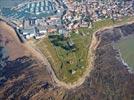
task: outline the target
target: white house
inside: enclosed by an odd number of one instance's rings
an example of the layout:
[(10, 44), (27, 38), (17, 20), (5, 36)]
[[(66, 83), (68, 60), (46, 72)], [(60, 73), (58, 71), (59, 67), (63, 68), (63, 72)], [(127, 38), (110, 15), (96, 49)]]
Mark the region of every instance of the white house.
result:
[(36, 38), (34, 39), (38, 39), (43, 38), (47, 36), (47, 29), (44, 27), (37, 27), (37, 29), (36, 33), (34, 37)]
[(35, 28), (30, 28), (28, 29), (22, 29), (22, 35), (27, 39), (29, 39), (35, 36), (36, 32), (35, 33)]

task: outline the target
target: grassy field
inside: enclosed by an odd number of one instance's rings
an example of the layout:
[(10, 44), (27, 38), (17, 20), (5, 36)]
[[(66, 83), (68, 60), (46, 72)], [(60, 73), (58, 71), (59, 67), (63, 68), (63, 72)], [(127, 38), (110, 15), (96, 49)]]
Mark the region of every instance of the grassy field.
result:
[[(108, 19), (96, 22), (93, 24), (93, 28), (81, 28), (77, 31), (79, 31), (79, 33), (76, 33), (76, 31), (74, 31), (70, 33), (71, 37), (69, 39), (65, 40), (56, 39), (54, 38), (54, 42), (52, 38), (45, 38), (37, 42), (36, 43), (37, 46), (46, 57), (47, 57), (55, 72), (55, 73), (59, 80), (61, 80), (67, 83), (71, 83), (75, 82), (78, 78), (82, 76), (84, 71), (85, 71), (88, 64), (87, 60), (88, 50), (89, 47), (91, 42), (92, 34), (96, 31), (104, 27), (112, 26), (123, 23), (130, 21), (128, 20), (133, 20), (133, 18), (127, 18), (127, 17), (122, 20), (113, 22), (111, 19)], [(67, 50), (63, 47), (67, 45), (67, 41), (70, 40), (75, 44), (75, 50)], [(80, 33), (84, 33), (86, 35), (81, 35)], [(58, 47), (56, 43), (58, 43)], [(55, 41), (56, 40), (56, 42)]]
[(134, 69), (134, 35), (131, 35), (126, 38), (119, 41), (116, 45), (117, 48), (119, 48), (121, 54), (123, 59), (124, 59), (124, 60), (128, 65), (130, 67), (133, 69)]

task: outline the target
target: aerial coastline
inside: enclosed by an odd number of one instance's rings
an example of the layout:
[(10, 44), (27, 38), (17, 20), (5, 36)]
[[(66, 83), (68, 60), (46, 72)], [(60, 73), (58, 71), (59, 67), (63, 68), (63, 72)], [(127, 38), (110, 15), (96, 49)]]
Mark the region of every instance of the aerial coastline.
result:
[[(133, 45), (134, 27), (134, 0), (25, 0), (23, 3), (21, 0), (5, 1), (0, 1), (0, 100), (8, 100), (12, 99), (17, 100), (78, 100), (133, 100), (134, 96), (134, 62), (133, 64), (134, 55), (133, 51), (134, 49)], [(11, 2), (8, 7), (7, 2)]]

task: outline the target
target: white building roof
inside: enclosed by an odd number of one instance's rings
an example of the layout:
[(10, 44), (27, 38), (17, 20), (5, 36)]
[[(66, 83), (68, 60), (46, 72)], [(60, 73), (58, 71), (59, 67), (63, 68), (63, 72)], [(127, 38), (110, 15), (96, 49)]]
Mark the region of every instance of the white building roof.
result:
[(36, 32), (35, 33), (35, 28), (32, 28), (28, 29), (23, 29), (22, 31), (23, 35), (29, 35), (27, 34), (31, 35), (29, 34), (35, 34)]

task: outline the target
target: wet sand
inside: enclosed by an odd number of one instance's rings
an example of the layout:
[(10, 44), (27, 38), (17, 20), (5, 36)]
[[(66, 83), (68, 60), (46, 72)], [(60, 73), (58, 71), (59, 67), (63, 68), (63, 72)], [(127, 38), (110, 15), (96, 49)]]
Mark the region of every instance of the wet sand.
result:
[(8, 55), (10, 60), (15, 60), (17, 58), (25, 56), (29, 56), (30, 55), (29, 51), (25, 48), (18, 38), (15, 31), (14, 30), (14, 29), (4, 22), (0, 21), (0, 39), (2, 46), (6, 48), (7, 54)]

